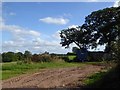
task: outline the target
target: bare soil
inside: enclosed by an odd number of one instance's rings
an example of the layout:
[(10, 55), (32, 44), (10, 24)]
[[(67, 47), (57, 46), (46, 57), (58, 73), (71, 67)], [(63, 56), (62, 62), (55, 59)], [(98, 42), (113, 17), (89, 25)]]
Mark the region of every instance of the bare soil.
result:
[(82, 86), (83, 84), (82, 82), (87, 76), (102, 70), (104, 67), (105, 66), (93, 65), (85, 65), (87, 66), (79, 67), (71, 67), (67, 68), (51, 69), (46, 69), (39, 72), (38, 72), (31, 74), (20, 75), (20, 76), (12, 78), (5, 80), (3, 80), (2, 84), (2, 88), (51, 88), (68, 87), (76, 87), (77, 85)]

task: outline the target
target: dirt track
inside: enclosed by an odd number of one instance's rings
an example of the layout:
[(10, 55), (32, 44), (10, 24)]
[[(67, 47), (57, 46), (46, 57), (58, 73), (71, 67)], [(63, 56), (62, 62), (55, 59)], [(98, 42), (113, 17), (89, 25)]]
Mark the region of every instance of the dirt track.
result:
[(27, 74), (16, 77), (6, 80), (3, 80), (2, 87), (5, 88), (47, 88), (64, 87), (75, 87), (77, 84), (82, 85), (82, 82), (81, 81), (83, 80), (89, 75), (99, 71), (104, 67), (102, 66), (91, 65), (87, 65), (83, 67), (71, 67), (67, 68), (53, 69), (48, 69), (35, 73), (28, 75), (30, 74)]

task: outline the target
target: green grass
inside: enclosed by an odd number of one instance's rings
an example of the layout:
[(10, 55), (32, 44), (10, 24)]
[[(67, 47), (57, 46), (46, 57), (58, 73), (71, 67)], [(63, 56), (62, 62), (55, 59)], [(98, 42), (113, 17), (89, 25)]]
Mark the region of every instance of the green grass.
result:
[(74, 67), (72, 66), (82, 66), (86, 64), (84, 63), (74, 63), (60, 62), (47, 62), (43, 63), (34, 63), (28, 64), (22, 63), (23, 64), (12, 63), (4, 63), (2, 66), (2, 78), (3, 80), (6, 79), (17, 76), (23, 74), (32, 72), (37, 71), (42, 69), (57, 68)]
[(88, 77), (84, 82), (85, 85), (89, 86), (93, 84), (97, 81), (101, 80), (102, 78), (106, 73), (107, 72), (100, 72), (96, 73)]
[(76, 57), (76, 55), (68, 55), (68, 59), (70, 60), (74, 60)]
[(105, 69), (107, 70), (101, 71), (99, 72), (89, 76), (88, 78), (83, 81), (84, 85), (84, 87), (91, 88), (120, 88), (120, 79), (119, 81), (120, 75), (120, 65), (116, 65), (111, 68)]

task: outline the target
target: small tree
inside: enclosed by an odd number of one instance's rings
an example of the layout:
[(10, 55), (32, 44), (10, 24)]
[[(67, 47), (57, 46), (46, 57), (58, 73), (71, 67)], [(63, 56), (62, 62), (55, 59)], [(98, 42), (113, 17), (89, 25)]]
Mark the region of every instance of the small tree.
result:
[(17, 52), (16, 55), (18, 60), (21, 61), (24, 59), (24, 56), (22, 52)]
[(33, 54), (29, 51), (25, 51), (24, 55), (25, 61), (25, 63), (30, 63), (32, 55)]
[(2, 53), (2, 61), (5, 62), (9, 62), (16, 61), (15, 53), (13, 52), (5, 52), (7, 53)]
[(34, 54), (34, 56), (33, 54), (31, 60), (34, 62), (40, 62), (40, 56), (38, 54)]

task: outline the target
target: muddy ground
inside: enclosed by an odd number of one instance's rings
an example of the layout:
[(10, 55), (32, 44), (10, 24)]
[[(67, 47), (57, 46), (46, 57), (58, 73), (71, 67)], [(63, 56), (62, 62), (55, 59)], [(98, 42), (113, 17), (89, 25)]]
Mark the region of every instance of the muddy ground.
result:
[(105, 66), (93, 65), (85, 65), (87, 66), (79, 67), (73, 67), (52, 69), (45, 69), (35, 73), (31, 74), (27, 74), (12, 78), (11, 79), (3, 80), (2, 84), (2, 88), (53, 88), (66, 87), (68, 88), (73, 87), (73, 88), (78, 86), (80, 86), (78, 87), (83, 86), (83, 82), (82, 82), (87, 76), (102, 70), (104, 67)]

